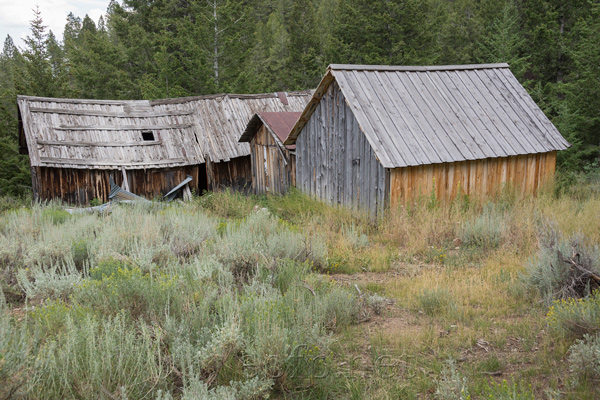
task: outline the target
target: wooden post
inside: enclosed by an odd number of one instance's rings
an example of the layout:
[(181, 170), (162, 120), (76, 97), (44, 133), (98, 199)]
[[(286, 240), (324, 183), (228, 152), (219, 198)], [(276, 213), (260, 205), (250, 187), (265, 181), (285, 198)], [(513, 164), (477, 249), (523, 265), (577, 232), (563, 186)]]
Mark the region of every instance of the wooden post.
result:
[(33, 200), (36, 201), (41, 200), (40, 198), (40, 194), (42, 190), (41, 184), (41, 180), (39, 172), (39, 167), (32, 167), (34, 166), (30, 167), (32, 182), (32, 192)]
[(128, 182), (127, 175), (125, 167), (123, 167), (121, 168), (123, 176), (123, 181), (121, 186), (124, 190), (129, 191), (130, 191), (129, 183)]
[(191, 201), (192, 199), (192, 195), (189, 186), (189, 184), (186, 184), (183, 189), (183, 200), (186, 201)]

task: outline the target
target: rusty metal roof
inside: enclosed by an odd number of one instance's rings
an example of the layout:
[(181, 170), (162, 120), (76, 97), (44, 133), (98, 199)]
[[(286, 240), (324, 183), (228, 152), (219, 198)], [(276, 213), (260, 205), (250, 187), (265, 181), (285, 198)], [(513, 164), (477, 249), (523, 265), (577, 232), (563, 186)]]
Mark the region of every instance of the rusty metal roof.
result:
[(446, 66), (371, 66), (334, 64), (329, 67), (327, 73), (284, 144), (293, 144), (329, 86), (335, 81), (339, 86), (355, 117), (383, 167), (390, 168), (539, 153), (565, 149), (570, 146), (535, 103), (510, 71), (507, 64), (464, 65)]
[[(251, 138), (258, 130), (262, 124), (268, 127), (274, 138), (281, 147), (283, 147), (283, 143), (287, 138), (291, 130), (302, 113), (300, 112), (261, 112), (255, 114), (249, 122), (245, 130), (239, 140), (239, 142), (250, 142)], [(295, 149), (295, 145), (286, 145), (285, 147), (291, 150)]]
[(312, 90), (282, 94), (273, 93), (252, 95), (225, 94), (172, 99), (128, 101), (64, 99), (23, 96), (18, 96), (20, 127), (25, 137), (32, 166), (67, 168), (128, 169), (163, 168), (204, 163), (206, 158), (213, 162), (228, 161), (233, 158), (250, 155), (249, 144), (238, 142), (239, 134), (253, 115), (258, 112), (287, 111), (301, 111), (312, 96)]

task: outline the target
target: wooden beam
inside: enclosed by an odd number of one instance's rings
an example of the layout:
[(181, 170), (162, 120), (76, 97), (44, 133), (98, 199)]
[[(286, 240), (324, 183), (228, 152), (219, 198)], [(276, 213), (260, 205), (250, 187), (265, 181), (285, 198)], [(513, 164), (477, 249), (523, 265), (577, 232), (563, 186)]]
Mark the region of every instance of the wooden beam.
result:
[(77, 165), (100, 166), (114, 166), (123, 167), (132, 166), (130, 167), (139, 166), (146, 166), (150, 167), (155, 165), (170, 164), (182, 163), (186, 161), (185, 159), (181, 158), (166, 159), (153, 161), (135, 162), (123, 161), (119, 160), (111, 161), (91, 159), (81, 160), (66, 159), (62, 158), (48, 157), (41, 157), (40, 162), (48, 164), (56, 164)]
[(138, 111), (124, 112), (115, 111), (93, 110), (74, 110), (53, 108), (35, 107), (30, 107), (30, 112), (76, 115), (93, 116), (98, 116), (122, 118), (140, 118), (174, 116), (188, 115), (193, 114), (193, 111), (154, 111), (142, 112)]
[(96, 146), (99, 147), (121, 147), (144, 146), (151, 146), (162, 145), (163, 142), (160, 140), (151, 141), (119, 142), (99, 142), (77, 141), (64, 141), (42, 140), (36, 140), (39, 145), (61, 146), (78, 147)]
[(129, 183), (128, 182), (126, 170), (124, 166), (120, 168), (121, 169), (123, 177), (122, 188), (127, 191), (130, 191)]
[(53, 129), (58, 130), (81, 131), (94, 130), (109, 130), (113, 131), (134, 130), (149, 130), (172, 129), (181, 129), (188, 128), (192, 127), (192, 124), (174, 124), (170, 125), (120, 125), (122, 126), (114, 125), (115, 126), (107, 125), (61, 125)]

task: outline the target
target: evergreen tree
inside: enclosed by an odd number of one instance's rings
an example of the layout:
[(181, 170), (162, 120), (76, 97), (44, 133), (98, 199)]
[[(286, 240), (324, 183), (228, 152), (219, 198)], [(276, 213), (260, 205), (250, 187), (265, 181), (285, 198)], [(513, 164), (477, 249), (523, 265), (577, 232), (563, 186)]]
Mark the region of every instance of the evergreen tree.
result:
[(26, 192), (31, 183), (27, 157), (19, 154), (18, 147), (18, 125), (16, 101), (16, 93), (14, 85), (15, 71), (23, 67), (23, 60), (11, 37), (7, 35), (0, 58), (0, 154), (3, 154), (0, 158), (0, 195), (20, 195)]
[(428, 3), (418, 0), (393, 0), (374, 3), (366, 0), (340, 0), (338, 12), (334, 21), (332, 48), (330, 55), (332, 62), (359, 64), (395, 64), (406, 65), (432, 63), (438, 57), (433, 32), (435, 18), (430, 18), (430, 9)]
[(82, 97), (104, 99), (124, 99), (133, 97), (136, 91), (132, 90), (133, 85), (124, 67), (127, 63), (125, 50), (118, 42), (112, 39), (106, 29), (97, 29), (96, 24), (86, 15), (80, 29), (76, 29), (78, 24), (71, 19), (67, 22), (66, 32), (69, 27), (69, 35), (65, 35), (65, 45), (67, 56), (69, 60), (69, 73), (73, 82), (71, 90), (74, 97)]
[(519, 11), (514, 0), (507, 0), (500, 11), (500, 15), (493, 19), (480, 39), (477, 58), (480, 63), (496, 63), (505, 62), (509, 64), (513, 73), (519, 78), (522, 78), (529, 67), (528, 57), (525, 55), (525, 38), (520, 25), (520, 20)]
[(50, 56), (48, 49), (48, 42), (49, 36), (46, 32), (47, 26), (43, 25), (43, 20), (38, 7), (34, 11), (34, 18), (30, 22), (31, 35), (28, 35), (24, 42), (26, 46), (23, 53), (26, 62), (24, 70), (17, 70), (16, 83), (16, 88), (20, 94), (24, 94), (51, 97), (58, 95), (56, 88)]
[(317, 17), (315, 9), (311, 0), (296, 0), (293, 5), (287, 26), (289, 27), (289, 42), (290, 46), (288, 63), (283, 74), (288, 77), (288, 82), (285, 89), (304, 89), (317, 86), (326, 67), (326, 62), (321, 50), (318, 26), (316, 24)]
[(442, 64), (467, 64), (475, 62), (475, 56), (478, 41), (482, 34), (484, 27), (484, 20), (482, 16), (482, 6), (486, 3), (475, 0), (458, 0), (450, 2), (443, 0), (433, 0), (440, 17), (439, 26), (437, 33), (437, 42), (439, 49), (440, 56), (437, 61)]
[(234, 80), (245, 58), (251, 34), (249, 27), (248, 13), (244, 2), (233, 0), (205, 0), (205, 2), (196, 2), (195, 10), (198, 14), (197, 18), (202, 18), (207, 25), (206, 34), (203, 43), (206, 58), (212, 69), (212, 78), (217, 91), (227, 91), (229, 82)]
[(559, 153), (559, 161), (562, 168), (568, 170), (579, 170), (587, 164), (600, 161), (600, 46), (600, 4), (594, 4), (588, 16), (579, 20), (572, 30), (573, 46), (568, 50), (568, 55), (574, 64), (571, 72), (566, 78), (565, 84), (560, 87), (564, 97), (558, 100), (558, 115), (554, 120), (561, 132), (573, 144), (573, 148)]

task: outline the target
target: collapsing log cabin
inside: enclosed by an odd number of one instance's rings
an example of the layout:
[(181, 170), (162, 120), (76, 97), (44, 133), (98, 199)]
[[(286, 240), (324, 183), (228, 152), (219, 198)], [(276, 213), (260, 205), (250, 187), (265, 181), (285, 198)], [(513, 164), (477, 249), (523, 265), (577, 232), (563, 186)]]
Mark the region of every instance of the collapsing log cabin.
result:
[(252, 188), (255, 194), (284, 194), (291, 186), (295, 186), (295, 145), (282, 145), (301, 113), (297, 112), (262, 112), (254, 115), (247, 126), (239, 141), (250, 143), (252, 171)]
[(327, 201), (374, 212), (389, 206), (394, 208), (425, 195), (446, 201), (460, 193), (483, 198), (493, 195), (504, 184), (511, 184), (522, 193), (534, 193), (554, 175), (557, 151), (571, 147), (535, 103), (510, 71), (507, 64), (438, 66), (431, 67), (331, 65), (284, 144), (296, 144), (296, 184), (302, 191)]
[(250, 146), (246, 143), (238, 143), (239, 134), (245, 127), (247, 122), (256, 112), (273, 111), (301, 111), (311, 97), (312, 91), (248, 95), (217, 95), (146, 101), (79, 100), (18, 96), (20, 148), (21, 153), (29, 155), (32, 177), (33, 195), (36, 200), (47, 200), (57, 198), (72, 204), (87, 204), (94, 198), (107, 202), (110, 189), (109, 177), (113, 176), (116, 183), (128, 191), (150, 199), (163, 195), (191, 175), (190, 188), (198, 193), (230, 187), (236, 190), (249, 190), (251, 183)]

